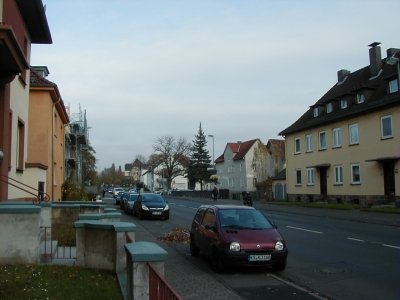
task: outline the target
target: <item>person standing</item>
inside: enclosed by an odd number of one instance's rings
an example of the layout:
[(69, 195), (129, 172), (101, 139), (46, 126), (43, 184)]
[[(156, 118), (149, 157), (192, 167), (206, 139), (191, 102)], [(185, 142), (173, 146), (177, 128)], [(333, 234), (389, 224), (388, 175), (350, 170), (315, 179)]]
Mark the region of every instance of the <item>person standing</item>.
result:
[(215, 201), (216, 201), (218, 197), (218, 190), (216, 186), (214, 186), (214, 188), (212, 192), (214, 202)]

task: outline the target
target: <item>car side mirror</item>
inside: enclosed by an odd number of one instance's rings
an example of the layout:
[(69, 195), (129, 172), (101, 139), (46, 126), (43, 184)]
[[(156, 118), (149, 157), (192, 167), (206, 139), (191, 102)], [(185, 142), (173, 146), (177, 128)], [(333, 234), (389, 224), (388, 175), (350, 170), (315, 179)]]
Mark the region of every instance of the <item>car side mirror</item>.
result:
[(216, 226), (211, 224), (207, 224), (206, 226), (205, 224), (205, 227), (207, 230), (211, 230), (215, 232), (217, 231), (217, 230)]

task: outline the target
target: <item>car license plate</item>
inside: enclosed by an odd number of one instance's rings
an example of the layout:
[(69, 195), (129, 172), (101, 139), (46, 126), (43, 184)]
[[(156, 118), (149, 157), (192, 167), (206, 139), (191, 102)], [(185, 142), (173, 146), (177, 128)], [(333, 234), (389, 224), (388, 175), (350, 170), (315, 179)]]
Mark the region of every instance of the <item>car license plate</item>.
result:
[(267, 261), (271, 260), (271, 256), (270, 254), (267, 254), (263, 255), (249, 255), (248, 257), (248, 261)]
[(161, 212), (152, 212), (153, 215), (161, 215)]

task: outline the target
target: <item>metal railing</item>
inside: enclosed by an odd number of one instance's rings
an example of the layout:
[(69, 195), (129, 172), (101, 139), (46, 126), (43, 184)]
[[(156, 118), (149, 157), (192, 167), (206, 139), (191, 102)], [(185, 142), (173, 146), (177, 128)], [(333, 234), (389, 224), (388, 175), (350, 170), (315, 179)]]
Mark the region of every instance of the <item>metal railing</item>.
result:
[[(50, 196), (45, 192), (44, 191), (40, 191), (37, 189), (13, 178), (4, 175), (0, 175), (0, 181), (12, 186), (29, 194), (35, 196), (35, 199), (32, 201), (34, 205), (44, 201), (46, 202), (50, 200)], [(18, 184), (30, 189), (31, 190), (28, 190), (22, 187), (17, 185)]]
[(165, 280), (151, 265), (152, 264), (148, 263), (149, 267), (149, 300), (180, 300), (182, 299)]
[(59, 246), (57, 242), (53, 241), (51, 235), (51, 226), (40, 226), (41, 232), (41, 236), (44, 236), (43, 241), (43, 246), (42, 244), (43, 249), (41, 253), (41, 262), (53, 262), (55, 259), (60, 260), (60, 264), (63, 260), (67, 261), (76, 260), (76, 245), (68, 246)]

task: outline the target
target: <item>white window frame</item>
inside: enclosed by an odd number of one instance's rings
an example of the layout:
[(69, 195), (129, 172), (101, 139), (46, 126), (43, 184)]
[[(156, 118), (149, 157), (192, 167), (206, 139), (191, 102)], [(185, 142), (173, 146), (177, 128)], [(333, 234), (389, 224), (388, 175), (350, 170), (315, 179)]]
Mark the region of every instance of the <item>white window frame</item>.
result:
[(314, 107), (313, 111), (313, 115), (314, 117), (318, 117), (319, 115), (319, 107)]
[(297, 138), (295, 138), (294, 142), (295, 150), (295, 154), (297, 154), (301, 153), (301, 140), (298, 136)]
[(340, 105), (341, 109), (344, 109), (348, 107), (348, 104), (347, 99), (341, 99), (340, 101)]
[[(327, 136), (326, 131), (322, 131), (320, 132), (319, 133), (319, 150), (326, 150), (327, 148)], [(322, 145), (322, 141), (321, 136), (324, 136), (324, 139), (325, 145)]]
[[(301, 169), (297, 169), (295, 170), (296, 186), (301, 186), (302, 184), (302, 178)], [(299, 173), (300, 177), (300, 179), (298, 176)], [(298, 178), (299, 179), (301, 180), (299, 182)]]
[(333, 144), (332, 148), (340, 148), (342, 145), (342, 131), (340, 127), (336, 128), (334, 128), (332, 132)]
[(307, 185), (311, 186), (315, 185), (315, 168), (307, 168)]
[(306, 152), (312, 152), (313, 150), (312, 138), (312, 134), (308, 134), (307, 136), (306, 134)]
[(327, 103), (326, 108), (326, 113), (331, 113), (333, 110), (333, 106), (332, 102), (328, 102), (330, 103)]
[(388, 83), (388, 90), (389, 94), (395, 93), (399, 91), (399, 83), (397, 77), (396, 79), (390, 80)]
[[(383, 139), (392, 138), (393, 136), (392, 116), (392, 115), (381, 116), (381, 138)], [(390, 134), (384, 134), (384, 120), (386, 120), (389, 119), (389, 124), (388, 124), (390, 127)]]
[[(352, 164), (351, 167), (351, 183), (354, 184), (361, 184), (361, 171), (360, 164)], [(359, 176), (358, 180), (354, 177), (356, 176), (355, 172), (354, 172), (357, 167), (358, 171), (358, 178)]]
[(362, 92), (358, 92), (356, 95), (356, 103), (359, 104), (364, 103), (365, 101), (365, 96)]
[[(358, 124), (356, 123), (354, 124), (350, 124), (349, 127), (349, 144), (351, 145), (355, 145), (359, 144), (359, 131)], [(355, 127), (357, 136), (355, 136), (354, 137), (352, 129)]]
[(343, 183), (343, 166), (341, 165), (337, 165), (334, 167), (335, 177), (335, 184), (338, 185), (344, 184)]

